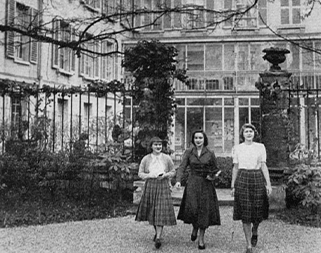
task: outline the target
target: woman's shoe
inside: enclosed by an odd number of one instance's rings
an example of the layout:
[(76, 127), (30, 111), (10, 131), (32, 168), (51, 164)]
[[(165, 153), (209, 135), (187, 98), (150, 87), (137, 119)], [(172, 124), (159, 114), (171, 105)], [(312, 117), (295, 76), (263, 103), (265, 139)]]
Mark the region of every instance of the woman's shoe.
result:
[(203, 245), (198, 245), (198, 249), (201, 250), (205, 250), (206, 247), (205, 244)]
[(158, 237), (155, 241), (155, 248), (158, 249), (161, 247), (161, 241)]
[(252, 235), (251, 239), (251, 243), (252, 247), (256, 247), (258, 240), (258, 235)]
[(197, 239), (197, 235), (193, 235), (193, 232), (191, 235), (191, 241), (195, 241)]

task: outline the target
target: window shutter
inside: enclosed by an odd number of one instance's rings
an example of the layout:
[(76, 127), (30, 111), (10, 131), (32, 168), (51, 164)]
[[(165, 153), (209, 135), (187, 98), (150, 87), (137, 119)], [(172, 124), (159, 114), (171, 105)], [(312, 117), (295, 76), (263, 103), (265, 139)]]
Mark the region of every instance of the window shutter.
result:
[[(71, 71), (74, 72), (75, 72), (76, 57), (75, 53), (77, 52), (75, 50), (71, 50)], [(73, 28), (71, 31), (72, 35), (71, 33), (71, 41), (75, 41), (76, 39), (76, 37), (74, 32), (75, 32)]]
[[(7, 31), (6, 34), (6, 53), (7, 57), (13, 58), (14, 56), (14, 32), (12, 31)], [(7, 19), (7, 24), (10, 26), (14, 26), (15, 10), (16, 2), (13, 0), (9, 1), (8, 0)]]
[[(31, 39), (31, 45), (30, 52), (31, 50), (30, 57), (30, 62), (35, 63), (37, 63), (38, 53), (38, 43), (35, 39)], [(39, 25), (39, 12), (36, 10), (32, 8), (31, 10), (32, 26), (33, 28), (37, 28)]]
[[(52, 60), (53, 68), (58, 68), (59, 57), (58, 46), (59, 45), (53, 44), (52, 45)], [(60, 20), (53, 20), (53, 37), (56, 41), (59, 37), (59, 32), (60, 24)]]

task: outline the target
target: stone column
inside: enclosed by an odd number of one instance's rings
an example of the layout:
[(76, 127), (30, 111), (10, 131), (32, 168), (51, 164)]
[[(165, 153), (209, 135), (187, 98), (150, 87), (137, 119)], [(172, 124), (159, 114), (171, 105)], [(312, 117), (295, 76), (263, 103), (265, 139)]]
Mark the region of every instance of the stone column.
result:
[(287, 120), (287, 114), (289, 105), (288, 92), (283, 90), (288, 89), (289, 83), (289, 79), (292, 74), (287, 71), (282, 69), (277, 65), (285, 61), (285, 55), (291, 52), (286, 49), (272, 47), (263, 50), (264, 54), (263, 59), (267, 60), (272, 64), (269, 70), (260, 73), (260, 80), (256, 83), (256, 87), (260, 90), (261, 106), (261, 140), (265, 145), (267, 152), (268, 159), (267, 163), (268, 167), (286, 167), (288, 159), (288, 143)]

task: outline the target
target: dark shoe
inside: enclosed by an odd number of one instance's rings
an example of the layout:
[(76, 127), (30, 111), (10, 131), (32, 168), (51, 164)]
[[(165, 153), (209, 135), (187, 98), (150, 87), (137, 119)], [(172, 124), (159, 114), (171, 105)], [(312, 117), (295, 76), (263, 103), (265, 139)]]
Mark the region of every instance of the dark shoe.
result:
[(197, 239), (197, 235), (193, 235), (193, 232), (191, 235), (191, 241), (195, 241)]
[(256, 247), (258, 240), (258, 235), (252, 235), (251, 239), (251, 243), (252, 247)]
[(206, 247), (205, 244), (203, 245), (198, 245), (198, 249), (201, 250), (205, 250)]
[(156, 239), (155, 242), (155, 248), (158, 249), (161, 247), (161, 240), (160, 239)]
[(246, 253), (253, 253), (252, 248), (247, 248)]

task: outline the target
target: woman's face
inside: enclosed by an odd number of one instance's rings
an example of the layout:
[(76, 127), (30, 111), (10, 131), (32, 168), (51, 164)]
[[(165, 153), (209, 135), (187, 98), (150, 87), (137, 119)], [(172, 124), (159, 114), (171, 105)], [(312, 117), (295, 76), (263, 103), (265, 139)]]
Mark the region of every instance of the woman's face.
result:
[(157, 153), (157, 154), (161, 152), (162, 150), (162, 143), (160, 142), (153, 142), (152, 147), (153, 153)]
[(252, 141), (254, 137), (255, 133), (253, 129), (251, 128), (245, 128), (243, 132), (243, 136), (246, 142), (247, 141)]
[(194, 142), (196, 147), (200, 147), (203, 146), (204, 142), (204, 137), (202, 133), (195, 133), (194, 138)]

